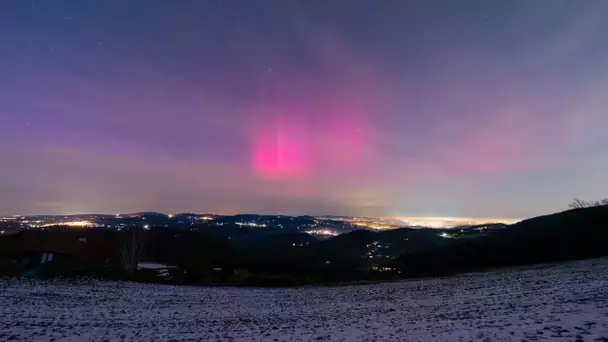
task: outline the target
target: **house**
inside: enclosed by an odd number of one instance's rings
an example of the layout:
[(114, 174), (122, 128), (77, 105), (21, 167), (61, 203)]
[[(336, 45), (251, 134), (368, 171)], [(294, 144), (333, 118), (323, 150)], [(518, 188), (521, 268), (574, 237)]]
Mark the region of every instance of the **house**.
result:
[(163, 263), (153, 262), (148, 262), (142, 261), (138, 263), (137, 270), (140, 271), (147, 272), (161, 278), (166, 279), (170, 279), (170, 271), (176, 268), (175, 266), (169, 265)]

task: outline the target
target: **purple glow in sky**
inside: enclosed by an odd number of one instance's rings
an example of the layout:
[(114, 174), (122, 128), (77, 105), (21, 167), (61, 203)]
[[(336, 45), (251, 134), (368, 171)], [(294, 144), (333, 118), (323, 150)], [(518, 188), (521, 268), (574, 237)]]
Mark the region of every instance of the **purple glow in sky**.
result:
[(596, 199), (608, 195), (608, 5), (604, 0), (564, 1), (321, 1), (26, 1), (8, 0), (0, 4), (0, 214), (160, 211), (167, 212), (260, 212), (265, 213), (456, 217), (526, 217), (564, 209), (573, 197)]

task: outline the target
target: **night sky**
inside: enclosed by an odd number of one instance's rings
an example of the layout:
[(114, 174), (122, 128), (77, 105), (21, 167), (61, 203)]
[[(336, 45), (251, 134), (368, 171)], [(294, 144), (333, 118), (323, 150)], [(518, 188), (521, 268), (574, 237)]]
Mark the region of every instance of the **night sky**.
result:
[(608, 2), (604, 0), (504, 1), (249, 1), (198, 0), (194, 1), (44, 1), (2, 0), (0, 8), (0, 214), (115, 213), (136, 211), (430, 216), (523, 218), (565, 209), (572, 198), (596, 199), (608, 195)]

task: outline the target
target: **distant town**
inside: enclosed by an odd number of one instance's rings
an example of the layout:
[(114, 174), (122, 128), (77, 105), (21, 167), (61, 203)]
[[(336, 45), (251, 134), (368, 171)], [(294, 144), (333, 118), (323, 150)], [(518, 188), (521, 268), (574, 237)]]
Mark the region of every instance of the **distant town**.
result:
[[(187, 213), (169, 214), (150, 212), (133, 213), (112, 215), (104, 214), (54, 215), (10, 216), (0, 217), (0, 234), (9, 234), (18, 230), (65, 228), (86, 228), (119, 231), (133, 227), (147, 229), (168, 227), (185, 229), (214, 228), (255, 228), (279, 232), (295, 232), (308, 234), (320, 238), (327, 238), (361, 229), (375, 231), (382, 231), (403, 228), (463, 229), (474, 228), (481, 231), (487, 229), (486, 225), (495, 228), (513, 222), (508, 220), (493, 221), (476, 219), (391, 217), (385, 218), (334, 216), (296, 216), (245, 214), (231, 215), (203, 214)], [(438, 232), (439, 235), (446, 237), (446, 233)]]

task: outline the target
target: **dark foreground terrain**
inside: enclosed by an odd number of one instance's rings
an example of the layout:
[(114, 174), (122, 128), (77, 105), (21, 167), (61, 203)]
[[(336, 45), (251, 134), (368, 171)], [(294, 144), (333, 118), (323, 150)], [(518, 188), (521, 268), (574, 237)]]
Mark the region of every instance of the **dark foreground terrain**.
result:
[(5, 278), (0, 283), (0, 340), (54, 341), (158, 340), (285, 341), (329, 340), (334, 341), (463, 341), (476, 340), (499, 341), (605, 341), (608, 337), (608, 258), (583, 261), (505, 269), (483, 273), (471, 273), (453, 277), (356, 286), (306, 287), (291, 289), (273, 289), (188, 287), (79, 279), (42, 281)]

